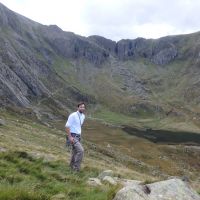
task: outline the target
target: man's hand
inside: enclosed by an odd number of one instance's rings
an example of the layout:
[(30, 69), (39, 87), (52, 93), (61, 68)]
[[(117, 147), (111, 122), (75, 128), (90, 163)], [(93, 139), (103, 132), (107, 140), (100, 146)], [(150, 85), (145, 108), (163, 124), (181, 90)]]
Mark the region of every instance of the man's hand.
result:
[(70, 129), (69, 127), (66, 127), (66, 132), (69, 140), (72, 145), (74, 142), (74, 138), (71, 136)]
[(74, 142), (74, 138), (71, 136), (69, 136), (69, 140), (72, 145)]

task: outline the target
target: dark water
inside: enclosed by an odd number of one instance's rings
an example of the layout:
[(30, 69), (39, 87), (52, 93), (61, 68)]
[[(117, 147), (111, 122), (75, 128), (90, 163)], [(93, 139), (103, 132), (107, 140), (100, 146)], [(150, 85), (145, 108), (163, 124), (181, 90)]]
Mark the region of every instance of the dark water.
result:
[(123, 130), (129, 134), (132, 135), (143, 138), (147, 139), (152, 142), (157, 143), (177, 144), (198, 145), (200, 145), (200, 133), (184, 132), (181, 131), (179, 132), (164, 130), (154, 130), (152, 129), (140, 130), (132, 127), (126, 126), (122, 128), (124, 129)]

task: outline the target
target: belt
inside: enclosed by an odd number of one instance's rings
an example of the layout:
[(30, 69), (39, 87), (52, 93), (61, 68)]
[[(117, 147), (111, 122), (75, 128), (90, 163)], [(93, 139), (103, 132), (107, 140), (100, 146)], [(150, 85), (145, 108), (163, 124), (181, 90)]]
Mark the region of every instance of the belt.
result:
[(82, 136), (79, 134), (75, 133), (71, 133), (72, 138), (73, 137), (77, 137), (80, 138)]
[[(76, 133), (71, 133), (71, 135), (73, 138), (77, 138), (80, 143), (81, 137), (81, 135)], [(71, 144), (69, 139), (67, 135), (66, 137), (66, 146), (70, 146)]]
[(72, 133), (71, 134), (72, 137), (78, 139), (74, 141), (74, 144), (77, 143), (78, 140), (80, 143), (81, 139), (81, 135), (80, 134)]

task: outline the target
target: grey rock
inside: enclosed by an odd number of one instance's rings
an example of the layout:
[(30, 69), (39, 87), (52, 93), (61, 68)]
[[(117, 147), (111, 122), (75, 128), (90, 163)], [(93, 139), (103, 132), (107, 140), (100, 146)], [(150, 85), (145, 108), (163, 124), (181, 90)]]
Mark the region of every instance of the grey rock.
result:
[(142, 183), (142, 181), (137, 180), (123, 179), (119, 179), (118, 182), (125, 187), (125, 186), (129, 186), (138, 185)]
[(102, 64), (102, 63), (106, 61), (109, 56), (109, 55), (108, 51), (86, 38), (75, 34), (70, 32), (64, 32), (60, 30), (58, 30), (50, 31), (53, 29), (50, 27), (44, 27), (40, 30), (42, 30), (42, 34), (45, 35), (45, 39), (51, 47), (64, 57), (67, 58), (79, 59), (84, 58), (90, 62), (96, 65)]
[(114, 180), (115, 179), (110, 176), (106, 176), (101, 180), (112, 185), (116, 185), (118, 183)]
[(112, 177), (114, 173), (112, 170), (106, 170), (102, 172), (101, 172), (98, 177), (99, 179), (104, 180), (102, 179), (106, 176), (108, 176)]
[(121, 89), (128, 92), (129, 94), (133, 94), (139, 96), (139, 97), (148, 98), (148, 95), (151, 94), (151, 90), (146, 86), (146, 82), (141, 80), (136, 73), (134, 73), (129, 69), (123, 67), (123, 65), (121, 66), (114, 66), (118, 64), (113, 64), (113, 75), (116, 76), (121, 76), (119, 77), (123, 80), (123, 84), (121, 88)]
[(119, 59), (122, 60), (135, 59), (141, 56), (146, 58), (147, 57), (151, 57), (152, 53), (151, 45), (149, 45), (153, 42), (151, 40), (147, 40), (143, 38), (138, 38), (134, 40), (120, 40), (116, 45), (116, 53)]
[(96, 187), (97, 186), (101, 186), (102, 185), (101, 181), (97, 178), (89, 178), (87, 182), (88, 185), (91, 186), (95, 186)]
[[(65, 32), (56, 26), (44, 26), (18, 14), (8, 9), (4, 5), (0, 4), (0, 45), (1, 49), (0, 54), (0, 104), (5, 106), (9, 104), (24, 107), (30, 107), (30, 104), (38, 98), (49, 97), (53, 89), (68, 88), (66, 90), (67, 96), (78, 101), (82, 100), (87, 102), (90, 97), (81, 93), (77, 88), (73, 87), (64, 86), (64, 82), (58, 76), (55, 72), (52, 66), (55, 62), (55, 55), (75, 59), (83, 58), (97, 64), (103, 62), (108, 56), (105, 49), (100, 48), (99, 46), (89, 41), (87, 38), (79, 36), (69, 32)], [(52, 101), (55, 101), (57, 106), (62, 104), (52, 98)]]
[(113, 55), (115, 55), (116, 46), (116, 42), (106, 38), (100, 36), (94, 35), (93, 36), (89, 36), (88, 38), (91, 42), (92, 41), (97, 44), (101, 47), (103, 48)]
[(157, 182), (151, 184), (143, 185), (138, 185), (136, 184), (131, 186), (127, 186), (118, 191), (114, 199), (115, 200), (200, 200), (200, 196), (186, 183), (183, 181), (179, 179), (171, 179), (169, 180)]
[(6, 124), (5, 120), (1, 119), (0, 120), (0, 126), (4, 126)]
[(175, 45), (174, 46), (175, 41), (174, 41), (170, 38), (165, 37), (167, 38), (162, 38), (157, 40), (153, 40), (149, 39), (149, 40), (142, 38), (138, 38), (134, 40), (122, 40), (116, 43), (116, 53), (120, 60), (123, 60), (136, 59), (140, 57), (146, 58), (155, 64), (160, 65), (165, 65), (172, 61), (173, 60), (178, 56), (178, 51)]
[(148, 198), (147, 194), (145, 194), (143, 190), (141, 185), (133, 185), (131, 186), (127, 186), (123, 188), (119, 191), (117, 193), (114, 199), (115, 200), (147, 200)]
[(0, 95), (6, 99), (6, 98), (10, 100), (9, 101), (13, 102), (17, 105), (23, 105), (24, 107), (28, 105), (29, 105), (29, 101), (26, 97), (28, 94), (28, 88), (23, 82), (8, 66), (4, 65), (2, 65), (2, 66), (0, 69), (0, 82), (1, 86), (0, 91)]
[(169, 47), (171, 48), (164, 49), (162, 50), (151, 59), (153, 63), (157, 64), (158, 65), (165, 65), (169, 63), (170, 61), (174, 60), (174, 59), (178, 54), (178, 52), (176, 48), (174, 47)]
[[(2, 147), (0, 147), (0, 152), (6, 152), (8, 150), (6, 148)], [(0, 136), (1, 136), (1, 135), (0, 134)]]
[(53, 195), (50, 199), (51, 200), (65, 200), (66, 199), (66, 195), (62, 193), (58, 193), (60, 194)]

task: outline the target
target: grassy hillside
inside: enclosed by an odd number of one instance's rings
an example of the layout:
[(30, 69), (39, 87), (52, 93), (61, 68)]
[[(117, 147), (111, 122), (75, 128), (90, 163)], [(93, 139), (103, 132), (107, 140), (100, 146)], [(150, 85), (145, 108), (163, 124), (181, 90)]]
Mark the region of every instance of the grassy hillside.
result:
[[(107, 122), (91, 118), (87, 120), (84, 126), (83, 137), (83, 143), (85, 150), (85, 156), (82, 168), (80, 174), (72, 174), (68, 166), (70, 155), (69, 151), (65, 148), (65, 135), (63, 128), (65, 121), (57, 121), (53, 120), (49, 123), (49, 127), (41, 124), (36, 118), (25, 117), (10, 111), (1, 110), (1, 117), (5, 120), (6, 124), (0, 127), (0, 147), (1, 165), (0, 184), (1, 186), (0, 199), (48, 199), (57, 194), (64, 194), (67, 199), (111, 199), (120, 186), (113, 187), (109, 186), (95, 188), (87, 186), (86, 182), (89, 177), (96, 177), (102, 170), (111, 169), (115, 171), (116, 176), (148, 182), (165, 179), (169, 176), (188, 176), (191, 181), (193, 186), (197, 191), (200, 189), (198, 179), (200, 154), (194, 149), (180, 145), (173, 145), (155, 144), (145, 139), (129, 135), (120, 128), (118, 119), (123, 119), (124, 115), (115, 116), (114, 113), (106, 113), (107, 118)], [(124, 120), (129, 119), (125, 117)]]
[(110, 186), (108, 185), (101, 188), (90, 187), (86, 185), (86, 181), (87, 181), (89, 177), (97, 177), (99, 170), (91, 167), (84, 167), (83, 171), (78, 174), (72, 172), (67, 166), (65, 162), (61, 161), (46, 161), (41, 158), (35, 158), (23, 151), (10, 151), (8, 152), (4, 152), (0, 154), (1, 161), (0, 170), (1, 174), (0, 175), (1, 179), (0, 186), (0, 199), (5, 200), (14, 200), (18, 199), (22, 200), (45, 199), (49, 199), (53, 196), (57, 194), (64, 194), (65, 198), (63, 199), (100, 199), (98, 200), (107, 199), (111, 199), (117, 190), (121, 186)]
[(85, 157), (81, 172), (78, 174), (72, 172), (68, 166), (70, 155), (69, 151), (65, 147), (65, 132), (55, 128), (50, 128), (42, 125), (33, 119), (29, 119), (19, 115), (1, 110), (1, 118), (5, 119), (6, 123), (4, 126), (0, 126), (0, 199), (4, 200), (9, 199), (31, 199), (48, 199), (57, 194), (64, 194), (67, 199), (112, 199), (115, 192), (119, 189), (120, 185), (114, 186), (107, 185), (99, 188), (91, 187), (86, 184), (88, 178), (97, 176), (102, 171), (108, 169), (113, 169), (117, 176), (143, 180), (151, 180), (151, 176), (134, 171), (116, 160), (115, 156), (113, 157), (109, 151), (104, 151), (100, 148), (94, 148), (93, 143), (89, 142), (84, 142), (85, 150)]

